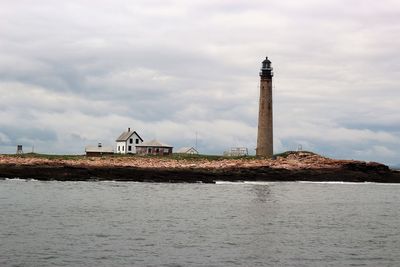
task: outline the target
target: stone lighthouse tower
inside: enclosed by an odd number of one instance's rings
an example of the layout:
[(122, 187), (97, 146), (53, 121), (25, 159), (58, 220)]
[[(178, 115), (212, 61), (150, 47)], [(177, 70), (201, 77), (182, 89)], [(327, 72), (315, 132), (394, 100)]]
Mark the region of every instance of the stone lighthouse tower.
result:
[(272, 80), (273, 74), (271, 65), (271, 61), (267, 57), (262, 63), (260, 74), (260, 93), (259, 106), (258, 129), (257, 142), (256, 155), (266, 157), (273, 157), (273, 118), (272, 95)]

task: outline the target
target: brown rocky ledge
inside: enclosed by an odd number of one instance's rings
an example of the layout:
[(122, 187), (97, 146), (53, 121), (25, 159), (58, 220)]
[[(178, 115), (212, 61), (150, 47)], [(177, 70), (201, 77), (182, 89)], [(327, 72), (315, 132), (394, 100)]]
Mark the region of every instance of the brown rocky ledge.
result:
[(379, 163), (348, 160), (337, 160), (324, 157), (308, 152), (287, 152), (273, 159), (260, 159), (251, 157), (236, 159), (228, 159), (224, 158), (212, 159), (206, 157), (174, 158), (126, 156), (127, 157), (115, 156), (98, 158), (78, 157), (69, 159), (64, 157), (55, 157), (51, 158), (25, 155), (20, 157), (14, 156), (0, 155), (0, 178), (13, 178), (47, 180), (72, 181), (110, 180), (123, 181), (158, 182), (197, 182), (212, 183), (216, 181), (329, 181), (400, 183), (400, 172), (392, 171), (385, 165)]

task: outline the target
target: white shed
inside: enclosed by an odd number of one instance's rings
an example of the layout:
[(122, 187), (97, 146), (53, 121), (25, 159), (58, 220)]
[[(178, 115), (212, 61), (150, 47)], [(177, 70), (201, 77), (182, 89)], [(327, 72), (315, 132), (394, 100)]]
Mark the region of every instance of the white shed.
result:
[(136, 152), (136, 145), (139, 145), (143, 143), (143, 139), (138, 135), (136, 131), (134, 131), (129, 128), (128, 127), (128, 131), (123, 132), (116, 140), (116, 145), (117, 145), (116, 149), (116, 153), (121, 154), (135, 154)]
[(109, 146), (104, 146), (100, 143), (99, 142), (97, 146), (89, 145), (85, 147), (85, 152), (87, 156), (98, 156), (114, 154), (114, 152), (113, 147)]
[(197, 150), (193, 147), (183, 147), (181, 148), (174, 153), (189, 154), (197, 154), (195, 155), (199, 154)]

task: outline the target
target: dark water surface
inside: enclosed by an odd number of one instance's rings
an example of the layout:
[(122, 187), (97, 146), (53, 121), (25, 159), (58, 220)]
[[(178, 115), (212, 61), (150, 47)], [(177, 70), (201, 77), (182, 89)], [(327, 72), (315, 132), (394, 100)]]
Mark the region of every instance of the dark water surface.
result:
[(172, 184), (101, 182), (47, 182), (12, 180), (0, 180), (0, 266), (400, 266), (400, 185), (380, 184), (263, 183), (257, 184)]

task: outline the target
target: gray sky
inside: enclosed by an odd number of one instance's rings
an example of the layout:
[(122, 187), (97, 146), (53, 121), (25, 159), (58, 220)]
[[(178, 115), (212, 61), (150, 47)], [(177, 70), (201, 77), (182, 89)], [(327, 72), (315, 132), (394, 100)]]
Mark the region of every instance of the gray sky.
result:
[(262, 60), (267, 56), (271, 59), (274, 69), (274, 132), (275, 152), (295, 150), (300, 143), (304, 148), (330, 157), (384, 162), (389, 164), (400, 163), (400, 52), (400, 2), (396, 0), (371, 1), (367, 0), (238, 1), (176, 0), (169, 1), (83, 0), (58, 1), (50, 0), (1, 0), (0, 5), (0, 131), (0, 153), (14, 153), (18, 144), (23, 144), (26, 152), (34, 145), (37, 153), (83, 153), (85, 145), (101, 142), (112, 146), (116, 137), (128, 127), (135, 128), (145, 141), (155, 138), (177, 147), (194, 145), (197, 131), (199, 151), (203, 153), (220, 154), (231, 146), (246, 146), (254, 154), (258, 111), (259, 78), (258, 73)]

